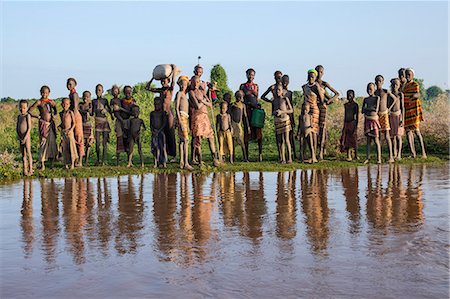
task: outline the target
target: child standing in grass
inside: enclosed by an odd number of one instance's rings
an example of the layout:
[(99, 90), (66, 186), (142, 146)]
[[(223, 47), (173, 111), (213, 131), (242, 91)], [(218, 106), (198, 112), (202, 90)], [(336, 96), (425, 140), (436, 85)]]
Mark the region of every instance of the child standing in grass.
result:
[(340, 140), (341, 152), (347, 151), (347, 161), (352, 161), (351, 151), (353, 148), (354, 152), (355, 158), (358, 159), (357, 148), (357, 131), (359, 112), (359, 106), (354, 100), (355, 95), (353, 90), (347, 90), (347, 98), (348, 102), (344, 106), (345, 110), (344, 115), (344, 125), (342, 130), (342, 134)]
[(141, 138), (141, 126), (145, 130), (146, 128), (143, 120), (139, 118), (140, 110), (139, 106), (133, 105), (132, 109), (131, 107), (132, 116), (130, 119), (130, 126), (129, 130), (130, 130), (128, 154), (128, 163), (127, 167), (133, 166), (132, 161), (132, 157), (134, 148), (134, 144), (138, 144), (138, 150), (140, 159), (141, 167), (144, 167)]
[(163, 110), (163, 100), (159, 97), (154, 98), (154, 110), (150, 114), (150, 126), (152, 134), (151, 149), (154, 156), (154, 167), (163, 166), (161, 167), (166, 168), (167, 159), (166, 144), (166, 137), (164, 133), (165, 128), (168, 124), (168, 119), (167, 112)]
[(94, 142), (94, 137), (92, 123), (91, 119), (92, 117), (92, 110), (91, 93), (88, 91), (83, 91), (82, 101), (79, 105), (79, 111), (81, 115), (82, 119), (83, 134), (85, 147), (85, 164), (87, 167), (91, 146)]
[(231, 117), (228, 113), (228, 103), (224, 100), (220, 105), (220, 113), (216, 117), (216, 124), (219, 143), (219, 161), (222, 162), (223, 157), (227, 151), (229, 154), (230, 163), (233, 163), (234, 159), (233, 154), (233, 139), (232, 135), (233, 131), (231, 121)]
[(19, 103), (19, 109), (20, 113), (17, 118), (16, 130), (18, 139), (20, 143), (20, 151), (22, 156), (23, 166), (23, 173), (25, 176), (29, 176), (33, 174), (32, 158), (31, 149), (31, 139), (30, 135), (31, 129), (31, 116), (28, 112), (28, 102), (25, 100), (21, 100)]
[(239, 89), (235, 94), (236, 102), (231, 106), (230, 113), (232, 122), (233, 134), (233, 152), (236, 153), (234, 148), (236, 145), (240, 145), (242, 150), (243, 158), (243, 162), (248, 162), (247, 154), (245, 149), (244, 136), (244, 132), (249, 132), (250, 130), (249, 121), (247, 116), (245, 104), (243, 102), (244, 93)]
[(364, 98), (362, 108), (362, 112), (365, 118), (364, 129), (365, 134), (367, 138), (366, 157), (364, 164), (369, 163), (370, 159), (370, 147), (372, 140), (375, 142), (377, 151), (377, 163), (381, 165), (381, 147), (379, 137), (379, 132), (381, 128), (378, 115), (380, 102), (380, 97), (375, 95), (375, 83), (369, 83), (367, 87), (368, 97)]
[(30, 113), (36, 106), (39, 111), (39, 123), (38, 127), (39, 135), (39, 155), (40, 169), (43, 170), (45, 169), (45, 161), (50, 160), (51, 166), (50, 164), (51, 169), (53, 167), (53, 163), (56, 158), (58, 154), (56, 139), (56, 127), (54, 122), (53, 115), (57, 114), (56, 106), (55, 102), (49, 99), (50, 91), (50, 87), (43, 85), (40, 90), (41, 98), (34, 103), (28, 110)]
[[(290, 101), (285, 95), (282, 84), (278, 84), (275, 88), (275, 96), (273, 102), (273, 108), (274, 122), (276, 134), (277, 145), (279, 156), (279, 162), (284, 163), (292, 163), (292, 153), (291, 146), (289, 138), (289, 134), (291, 130), (290, 113), (293, 113), (293, 109), (291, 105)], [(285, 153), (285, 147), (287, 150), (287, 159)]]
[(76, 121), (74, 114), (70, 109), (71, 102), (69, 98), (63, 98), (62, 102), (63, 111), (60, 113), (61, 122), (60, 126), (61, 132), (61, 147), (65, 165), (66, 169), (74, 169), (75, 161), (78, 159), (77, 146), (74, 136), (74, 130)]

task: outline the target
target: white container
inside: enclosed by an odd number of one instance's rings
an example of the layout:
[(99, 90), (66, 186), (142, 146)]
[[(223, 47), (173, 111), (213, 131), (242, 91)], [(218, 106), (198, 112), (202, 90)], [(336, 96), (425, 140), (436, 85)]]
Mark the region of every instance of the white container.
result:
[(155, 67), (153, 71), (153, 78), (157, 80), (159, 80), (167, 78), (171, 76), (173, 71), (175, 72), (175, 75), (177, 75), (182, 72), (174, 65), (174, 66), (173, 70), (171, 64), (160, 64)]

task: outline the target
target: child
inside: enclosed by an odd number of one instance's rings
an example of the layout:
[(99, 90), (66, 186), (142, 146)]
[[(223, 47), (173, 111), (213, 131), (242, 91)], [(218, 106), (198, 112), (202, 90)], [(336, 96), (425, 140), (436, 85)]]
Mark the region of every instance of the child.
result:
[(113, 97), (110, 102), (110, 107), (113, 107), (113, 114), (116, 120), (115, 122), (116, 144), (116, 165), (120, 165), (119, 164), (120, 153), (124, 152), (125, 150), (123, 139), (123, 124), (121, 107), (122, 105), (121, 100), (119, 97), (120, 91), (118, 85), (113, 85), (111, 91)]
[[(310, 105), (308, 101), (304, 101), (302, 105), (301, 112), (299, 119), (299, 124), (298, 129), (297, 138), (300, 142), (300, 157), (302, 162), (313, 163), (317, 162), (313, 138), (314, 138), (313, 134), (314, 129), (312, 124), (313, 122), (311, 112)], [(307, 145), (309, 148), (311, 156), (311, 159), (305, 161), (306, 155), (305, 139)]]
[[(291, 130), (289, 136), (289, 138), (292, 150), (294, 160), (298, 158), (297, 157), (294, 139), (295, 121), (295, 119), (294, 112), (293, 112), (289, 114), (291, 123)], [(289, 76), (286, 74), (282, 76), (281, 81), (282, 86), (283, 84), (283, 90), (284, 88), (285, 95), (289, 100), (291, 104), (292, 108), (293, 106), (293, 95), (292, 91), (290, 91), (288, 87), (290, 82)]]
[(82, 119), (83, 133), (85, 148), (85, 164), (87, 167), (91, 146), (94, 141), (91, 118), (92, 114), (92, 110), (91, 93), (88, 91), (84, 91), (82, 98), (83, 102), (79, 103), (79, 111), (81, 115)]
[(345, 111), (344, 118), (344, 125), (342, 130), (342, 134), (340, 140), (341, 152), (347, 151), (347, 161), (352, 161), (351, 150), (354, 149), (355, 158), (358, 159), (357, 148), (357, 130), (359, 113), (359, 109), (358, 105), (354, 100), (355, 95), (353, 90), (347, 90), (347, 98), (348, 102), (344, 106)]
[(168, 123), (166, 127), (164, 133), (166, 138), (167, 154), (175, 159), (176, 155), (176, 144), (174, 122), (174, 115), (172, 109), (171, 110), (172, 98), (176, 76), (178, 73), (176, 66), (172, 64), (172, 72), (170, 78), (165, 78), (160, 80), (162, 87), (160, 88), (155, 88), (151, 87), (151, 84), (154, 79), (153, 78), (146, 84), (146, 89), (154, 93), (158, 93), (163, 102), (163, 110), (167, 113), (168, 119)]
[(377, 153), (377, 163), (381, 165), (381, 148), (379, 138), (379, 131), (381, 127), (379, 122), (378, 117), (380, 98), (379, 96), (375, 96), (375, 84), (371, 82), (367, 86), (368, 97), (364, 98), (362, 108), (362, 112), (365, 118), (364, 129), (365, 134), (367, 138), (366, 157), (364, 164), (369, 163), (370, 159), (370, 148), (371, 142), (373, 139), (376, 145)]
[(383, 88), (384, 79), (382, 75), (377, 75), (375, 78), (376, 87), (375, 96), (378, 96), (380, 98), (378, 114), (381, 127), (380, 131), (384, 134), (386, 142), (388, 146), (389, 152), (389, 161), (390, 163), (394, 162), (393, 156), (392, 145), (390, 135), (389, 111), (388, 106), (388, 97), (397, 98), (392, 93), (387, 90)]
[[(97, 98), (92, 101), (92, 106), (93, 114), (95, 117), (95, 131), (96, 153), (97, 158), (96, 163), (98, 165), (103, 165), (106, 159), (106, 148), (109, 141), (109, 136), (111, 129), (107, 117), (106, 113), (109, 112), (114, 121), (114, 116), (107, 100), (102, 97), (103, 93), (103, 87), (101, 84), (97, 84), (96, 89), (96, 94)], [(102, 153), (102, 158), (100, 161), (100, 148), (101, 144), (103, 146)]]
[(279, 156), (279, 161), (286, 164), (285, 147), (287, 148), (287, 163), (292, 163), (292, 153), (291, 146), (289, 138), (289, 133), (291, 130), (290, 113), (293, 113), (293, 109), (289, 100), (284, 94), (283, 86), (279, 83), (275, 88), (275, 97), (273, 101), (273, 110), (274, 120), (276, 135), (277, 145)]
[(74, 137), (76, 142), (77, 150), (77, 159), (76, 166), (81, 168), (82, 164), (82, 159), (85, 153), (84, 148), (83, 124), (82, 118), (80, 113), (78, 109), (80, 100), (75, 88), (76, 88), (77, 82), (74, 78), (68, 78), (67, 81), (67, 89), (69, 90), (70, 108), (73, 112), (75, 120)]
[(400, 89), (401, 84), (400, 79), (395, 78), (390, 81), (391, 83), (391, 93), (397, 97), (395, 98), (388, 96), (389, 114), (389, 120), (391, 127), (391, 133), (390, 135), (392, 140), (393, 150), (394, 159), (398, 161), (401, 160), (402, 145), (402, 141), (404, 133), (404, 129), (403, 125), (404, 121), (404, 96)]
[[(244, 104), (246, 105), (247, 113), (249, 119), (251, 122), (252, 114), (254, 109), (259, 109), (261, 106), (258, 100), (259, 89), (258, 84), (254, 83), (255, 73), (255, 69), (251, 68), (246, 71), (247, 82), (240, 85), (240, 89), (244, 94)], [(263, 129), (251, 126), (249, 126), (250, 130), (245, 132), (244, 137), (246, 156), (249, 157), (249, 143), (250, 139), (256, 139), (258, 144), (258, 154), (259, 152), (258, 161), (262, 163), (262, 149), (263, 133)]]
[(189, 82), (189, 78), (186, 76), (180, 76), (177, 82), (180, 88), (176, 95), (175, 100), (176, 114), (178, 126), (178, 134), (180, 142), (179, 144), (180, 160), (180, 169), (185, 169), (191, 171), (194, 169), (189, 163), (188, 159), (189, 139), (189, 103), (186, 94), (187, 89)]
[(50, 160), (51, 165), (50, 166), (52, 169), (54, 160), (57, 158), (58, 152), (56, 140), (56, 127), (52, 116), (57, 114), (56, 106), (55, 102), (49, 99), (50, 87), (43, 85), (40, 90), (41, 98), (37, 101), (30, 107), (28, 111), (32, 111), (36, 106), (39, 111), (39, 128), (38, 126), (40, 143), (39, 144), (39, 155), (40, 169), (45, 171), (45, 161)]
[[(232, 106), (230, 110), (231, 118), (232, 122), (233, 140), (234, 141), (233, 146), (233, 153), (235, 153), (234, 146), (240, 145), (242, 150), (243, 156), (243, 162), (248, 162), (248, 157), (245, 149), (244, 136), (244, 131), (250, 132), (249, 120), (247, 116), (245, 104), (243, 102), (244, 94), (241, 90), (237, 90), (235, 94), (236, 102)], [(244, 130), (244, 127), (248, 129)]]
[(159, 97), (155, 97), (154, 102), (155, 110), (150, 113), (150, 126), (152, 134), (151, 149), (154, 156), (155, 162), (154, 167), (163, 166), (161, 167), (166, 168), (167, 159), (166, 144), (166, 140), (164, 132), (165, 127), (168, 125), (168, 118), (167, 114), (163, 109), (163, 100)]
[(25, 100), (21, 100), (19, 103), (19, 109), (20, 113), (17, 118), (16, 129), (17, 134), (20, 145), (20, 151), (22, 155), (23, 167), (23, 173), (25, 176), (29, 176), (33, 174), (32, 158), (31, 149), (31, 139), (30, 135), (31, 129), (31, 116), (28, 112), (28, 102)]
[(70, 164), (70, 169), (74, 169), (75, 162), (78, 158), (76, 141), (74, 137), (75, 119), (74, 113), (70, 108), (71, 102), (69, 98), (63, 98), (62, 103), (63, 110), (60, 114), (61, 122), (60, 126), (61, 132), (61, 147), (63, 155), (65, 167), (68, 169)]
[(233, 157), (233, 143), (231, 117), (227, 112), (228, 108), (228, 105), (226, 101), (222, 101), (220, 105), (220, 113), (216, 117), (216, 124), (219, 143), (219, 161), (222, 162), (222, 159), (225, 154), (225, 148), (224, 141), (226, 144), (227, 150), (230, 156), (230, 163), (234, 164), (233, 163), (234, 158)]
[(140, 109), (138, 105), (134, 105), (131, 109), (133, 116), (130, 120), (129, 131), (129, 138), (128, 159), (128, 163), (127, 167), (133, 166), (132, 161), (132, 156), (135, 142), (138, 146), (138, 150), (140, 158), (141, 167), (144, 167), (143, 157), (142, 153), (141, 134), (141, 126), (146, 130), (146, 128), (143, 120), (139, 118)]
[[(229, 94), (228, 92), (224, 94), (223, 97), (223, 101), (227, 103), (227, 105), (228, 109), (232, 108), (231, 107), (231, 102), (232, 98), (230, 92)], [(227, 109), (227, 113), (229, 113), (229, 110), (228, 110)]]
[(198, 163), (202, 163), (201, 150), (201, 143), (203, 138), (207, 138), (214, 165), (218, 165), (214, 136), (210, 120), (208, 116), (208, 109), (212, 109), (212, 105), (207, 96), (206, 97), (200, 87), (200, 77), (194, 75), (191, 79), (191, 89), (189, 92), (189, 103), (192, 108), (191, 115), (191, 126), (194, 139), (194, 152), (193, 156), (198, 159)]

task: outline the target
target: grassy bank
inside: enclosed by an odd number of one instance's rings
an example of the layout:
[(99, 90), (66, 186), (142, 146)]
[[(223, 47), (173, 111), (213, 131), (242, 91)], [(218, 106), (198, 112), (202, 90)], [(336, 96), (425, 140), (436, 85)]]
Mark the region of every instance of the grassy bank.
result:
[[(269, 103), (262, 103), (267, 115), (264, 129), (263, 154), (264, 162), (236, 163), (232, 165), (227, 163), (219, 167), (213, 167), (206, 142), (204, 142), (202, 150), (205, 162), (202, 167), (195, 166), (195, 171), (283, 171), (296, 169), (317, 168), (336, 168), (362, 165), (363, 159), (357, 162), (345, 162), (345, 156), (339, 150), (339, 139), (341, 133), (344, 109), (341, 101), (329, 107), (327, 116), (328, 132), (327, 156), (325, 161), (313, 165), (296, 162), (289, 164), (278, 164), (277, 159), (277, 152), (274, 133), (273, 117), (269, 115), (270, 109)], [(421, 129), (426, 144), (428, 160), (404, 158), (399, 164), (424, 163), (448, 163), (449, 151), (449, 126), (450, 104), (447, 95), (442, 95), (435, 99), (424, 103), (424, 120)], [(115, 133), (111, 132), (110, 142), (107, 152), (107, 161), (110, 166), (94, 166), (79, 168), (71, 171), (63, 169), (62, 163), (55, 163), (55, 168), (42, 171), (35, 171), (34, 177), (62, 177), (75, 176), (79, 177), (102, 176), (113, 176), (125, 174), (137, 174), (149, 172), (179, 172), (178, 164), (173, 163), (169, 164), (167, 169), (156, 169), (152, 167), (153, 160), (150, 150), (150, 133), (148, 129), (143, 135), (144, 158), (146, 167), (142, 168), (138, 167), (126, 168), (126, 157), (122, 153), (120, 166), (115, 166)], [(0, 181), (8, 181), (21, 178), (21, 164), (15, 130), (15, 123), (17, 112), (17, 103), (0, 103)], [(135, 86), (134, 96), (141, 107), (141, 117), (148, 127), (149, 120), (148, 116), (153, 107), (151, 94), (143, 92), (140, 86)], [(363, 132), (363, 118), (360, 114), (360, 124), (358, 128), (359, 144), (358, 154), (361, 158), (365, 158), (365, 140)], [(32, 140), (32, 149), (34, 162), (38, 157), (38, 143), (37, 120), (33, 119)], [(250, 160), (255, 161), (257, 157), (257, 145), (252, 142), (250, 146)], [(90, 159), (90, 166), (95, 164), (95, 148), (92, 148)], [(408, 157), (410, 153), (405, 138), (403, 156)], [(236, 148), (236, 160), (241, 161), (242, 157), (240, 148)], [(383, 141), (383, 161), (387, 160), (386, 146)], [(135, 148), (134, 164), (139, 165), (137, 153)], [(298, 102), (294, 114), (299, 115)], [(59, 124), (59, 116), (56, 116), (55, 123)], [(373, 148), (372, 155), (374, 161), (375, 150)], [(359, 105), (362, 99), (358, 98)], [(57, 108), (60, 110), (60, 103)]]

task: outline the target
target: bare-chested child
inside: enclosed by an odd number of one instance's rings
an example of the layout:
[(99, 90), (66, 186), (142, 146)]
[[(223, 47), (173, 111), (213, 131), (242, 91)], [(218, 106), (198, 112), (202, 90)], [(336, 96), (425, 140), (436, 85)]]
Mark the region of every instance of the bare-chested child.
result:
[(40, 141), (39, 146), (39, 155), (40, 169), (43, 170), (45, 169), (45, 161), (50, 160), (50, 166), (52, 169), (54, 160), (57, 158), (58, 152), (56, 140), (56, 127), (54, 122), (53, 115), (57, 114), (56, 106), (55, 102), (49, 99), (50, 89), (48, 86), (42, 86), (40, 90), (41, 95), (41, 99), (35, 102), (29, 109), (30, 113), (37, 106), (39, 113), (39, 137)]
[(172, 102), (172, 98), (175, 84), (176, 76), (178, 73), (176, 66), (172, 64), (172, 72), (171, 77), (162, 79), (160, 80), (161, 84), (161, 88), (156, 88), (150, 87), (154, 79), (153, 77), (146, 85), (146, 89), (154, 93), (158, 93), (163, 102), (163, 110), (167, 113), (168, 119), (168, 125), (165, 127), (164, 132), (166, 138), (167, 154), (175, 159), (176, 155), (176, 143), (175, 134), (174, 119), (174, 115), (173, 111), (171, 107)]
[(357, 131), (359, 114), (359, 108), (358, 104), (354, 100), (355, 94), (353, 90), (347, 90), (347, 98), (348, 102), (344, 104), (344, 124), (340, 141), (341, 148), (341, 152), (346, 151), (347, 155), (347, 161), (352, 161), (352, 156), (351, 152), (353, 149), (356, 160), (358, 157), (357, 135)]
[[(275, 88), (275, 96), (273, 102), (273, 111), (275, 128), (276, 134), (277, 146), (279, 154), (279, 161), (282, 163), (292, 163), (292, 151), (290, 142), (289, 137), (289, 132), (292, 130), (289, 113), (293, 113), (293, 109), (290, 100), (286, 96), (282, 84), (278, 84)], [(287, 149), (287, 157), (286, 159), (285, 148)]]
[(375, 78), (375, 83), (377, 88), (374, 94), (380, 98), (378, 116), (379, 116), (379, 120), (381, 127), (381, 133), (383, 133), (389, 150), (389, 161), (390, 163), (394, 162), (392, 146), (390, 135), (389, 111), (388, 104), (388, 97), (397, 98), (389, 90), (383, 89), (384, 77), (381, 75), (377, 75)]
[[(289, 114), (291, 123), (291, 130), (289, 134), (289, 138), (292, 150), (294, 160), (298, 158), (297, 157), (295, 143), (294, 137), (295, 125), (295, 119), (294, 112)], [(290, 81), (289, 76), (286, 74), (282, 76), (281, 83), (282, 83), (285, 94), (285, 95), (290, 101), (292, 107), (294, 107), (293, 102), (293, 95), (292, 91), (289, 90), (289, 85)]]
[(133, 166), (132, 161), (132, 157), (134, 148), (134, 144), (138, 144), (138, 150), (140, 159), (141, 167), (144, 167), (144, 163), (142, 151), (141, 132), (142, 126), (146, 130), (144, 122), (140, 117), (139, 119), (140, 110), (139, 106), (133, 105), (131, 108), (132, 116), (129, 121), (130, 122), (129, 127), (129, 138), (128, 159), (128, 163), (127, 167)]
[(161, 167), (166, 168), (167, 159), (166, 144), (166, 140), (164, 132), (165, 127), (168, 125), (168, 119), (167, 112), (163, 110), (163, 100), (159, 97), (154, 98), (154, 110), (150, 114), (150, 126), (152, 134), (151, 149), (154, 156), (154, 167), (163, 166)]
[[(315, 163), (317, 162), (314, 144), (314, 138), (313, 117), (311, 113), (310, 103), (308, 101), (304, 101), (302, 105), (301, 112), (299, 117), (299, 121), (297, 137), (300, 143), (300, 158), (302, 162), (311, 163)], [(306, 146), (308, 146), (310, 152), (311, 158), (306, 160)]]
[[(233, 134), (233, 146), (240, 145), (242, 150), (243, 158), (243, 162), (248, 162), (247, 154), (245, 149), (244, 136), (244, 132), (250, 132), (250, 127), (249, 120), (247, 116), (246, 107), (243, 102), (244, 98), (244, 94), (241, 90), (237, 90), (235, 94), (236, 102), (231, 106), (230, 113), (232, 122)], [(233, 148), (233, 153), (235, 153), (235, 149)]]
[(75, 121), (76, 123), (75, 117), (73, 112), (70, 108), (71, 102), (69, 98), (64, 98), (62, 101), (63, 110), (60, 114), (61, 122), (60, 126), (61, 132), (61, 144), (64, 162), (66, 168), (74, 169), (75, 162), (78, 158), (76, 141), (75, 140), (74, 135)]
[(124, 152), (125, 148), (123, 138), (123, 121), (122, 117), (123, 111), (120, 110), (122, 105), (120, 97), (119, 99), (120, 90), (117, 85), (113, 85), (111, 91), (113, 97), (110, 101), (110, 105), (113, 109), (113, 113), (115, 120), (116, 118), (114, 129), (115, 127), (116, 139), (116, 165), (119, 165), (120, 153)]
[(377, 151), (377, 163), (380, 164), (381, 162), (381, 147), (379, 137), (379, 131), (381, 127), (379, 122), (379, 118), (378, 114), (380, 103), (380, 97), (375, 95), (375, 84), (371, 82), (367, 85), (367, 89), (368, 97), (364, 98), (362, 108), (362, 112), (365, 118), (364, 127), (364, 131), (367, 138), (366, 157), (365, 164), (369, 163), (370, 159), (370, 148), (372, 140), (375, 142)]
[[(106, 154), (107, 144), (109, 141), (109, 136), (111, 129), (107, 117), (107, 113), (109, 113), (114, 121), (112, 110), (108, 102), (103, 96), (104, 89), (101, 84), (97, 84), (96, 89), (96, 94), (97, 98), (92, 101), (92, 106), (93, 114), (95, 118), (95, 131), (96, 153), (96, 165), (104, 165), (106, 158)], [(102, 160), (100, 157), (101, 145), (102, 147)]]
[[(327, 134), (328, 136), (326, 122), (327, 107), (333, 103), (339, 96), (339, 92), (332, 87), (329, 83), (323, 80), (324, 68), (322, 65), (318, 65), (314, 68), (317, 72), (317, 77), (316, 82), (323, 88), (324, 92), (324, 100), (318, 102), (318, 107), (320, 112), (319, 115), (319, 131), (317, 143), (319, 154), (319, 159), (322, 160), (325, 154), (325, 149), (327, 141)], [(334, 94), (330, 95), (327, 90)]]
[[(275, 89), (277, 85), (282, 84), (282, 77), (283, 75), (281, 71), (278, 70), (274, 72), (274, 77), (275, 83), (269, 86), (267, 90), (261, 95), (261, 99), (267, 102), (272, 103), (275, 96)], [(272, 93), (272, 98), (267, 98), (267, 97), (269, 93)], [(272, 107), (272, 114), (273, 112), (273, 105)]]
[(91, 146), (94, 142), (94, 138), (91, 117), (92, 119), (92, 108), (91, 93), (88, 91), (84, 91), (82, 97), (82, 101), (79, 105), (78, 109), (81, 115), (82, 119), (83, 133), (85, 149), (85, 165), (88, 166), (88, 162)]
[(22, 156), (23, 166), (23, 173), (25, 176), (29, 176), (33, 174), (33, 170), (31, 148), (31, 139), (30, 135), (31, 131), (31, 116), (28, 112), (28, 102), (25, 100), (21, 100), (19, 103), (19, 109), (20, 113), (17, 118), (16, 129), (17, 136), (20, 144), (19, 148)]
[(191, 171), (194, 169), (189, 163), (188, 159), (189, 143), (189, 103), (186, 94), (189, 83), (189, 78), (186, 76), (180, 76), (177, 82), (180, 89), (177, 93), (175, 99), (176, 114), (178, 126), (179, 145), (180, 161), (180, 169), (185, 169)]
[(220, 103), (220, 113), (216, 117), (216, 124), (219, 143), (219, 161), (221, 162), (227, 150), (229, 154), (230, 163), (233, 163), (234, 159), (233, 152), (233, 133), (232, 135), (233, 130), (231, 122), (231, 117), (228, 113), (228, 102), (224, 101)]
[(400, 79), (395, 78), (391, 80), (391, 92), (395, 97), (388, 96), (389, 115), (389, 119), (391, 128), (391, 134), (390, 134), (392, 141), (394, 160), (401, 160), (402, 145), (402, 141), (404, 133), (404, 117), (405, 113), (404, 102), (404, 94), (400, 91), (401, 83)]

